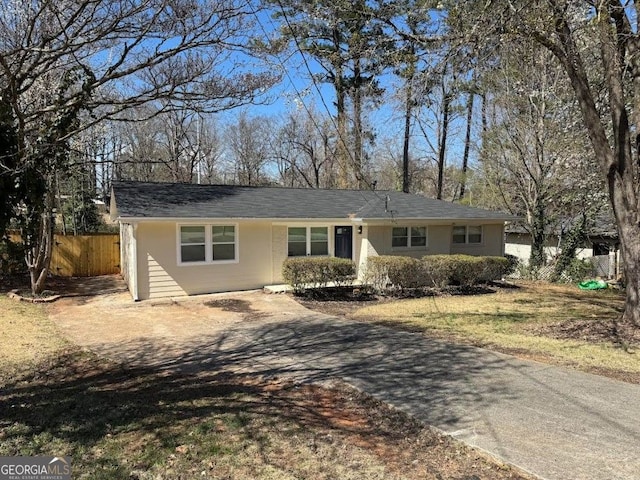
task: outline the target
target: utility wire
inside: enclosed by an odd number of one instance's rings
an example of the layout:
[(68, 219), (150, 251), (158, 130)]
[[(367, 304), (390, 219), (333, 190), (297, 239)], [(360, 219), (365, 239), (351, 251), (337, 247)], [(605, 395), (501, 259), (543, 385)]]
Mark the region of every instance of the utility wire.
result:
[[(293, 39), (295, 45), (300, 55), (314, 87), (317, 92), (321, 102), (329, 117), (337, 133), (339, 141), (344, 145), (347, 145), (347, 139), (343, 138), (343, 134), (338, 127), (319, 87), (315, 77), (311, 70), (310, 66), (300, 42), (285, 10), (281, 0), (276, 0), (286, 24)], [(365, 180), (360, 166), (356, 164), (356, 161), (352, 153), (349, 149), (344, 149), (352, 165), (358, 168), (354, 168), (357, 180), (361, 181)]]
[[(326, 102), (314, 75), (298, 38), (281, 1), (277, 0), (278, 5), (287, 26), (290, 32), (297, 50), (302, 60), (306, 70), (325, 110), (341, 142), (346, 145), (345, 141)], [(308, 116), (319, 133), (323, 133), (314, 116), (304, 101), (302, 94), (296, 86), (289, 72), (282, 59), (276, 54), (276, 58), (281, 68), (295, 92)], [(267, 39), (271, 42), (270, 37), (255, 8), (251, 4), (249, 0), (246, 3), (255, 18), (257, 23)], [(386, 208), (388, 201), (388, 195), (381, 197), (378, 190), (371, 190), (378, 199), (385, 203), (385, 212), (391, 219), (395, 221), (394, 210)], [(347, 149), (346, 152), (354, 167), (356, 163), (351, 151)], [(359, 180), (364, 180), (362, 172), (358, 171), (355, 176)], [(367, 203), (369, 200), (360, 189), (356, 189)], [(277, 28), (269, 17), (269, 21), (274, 30)]]

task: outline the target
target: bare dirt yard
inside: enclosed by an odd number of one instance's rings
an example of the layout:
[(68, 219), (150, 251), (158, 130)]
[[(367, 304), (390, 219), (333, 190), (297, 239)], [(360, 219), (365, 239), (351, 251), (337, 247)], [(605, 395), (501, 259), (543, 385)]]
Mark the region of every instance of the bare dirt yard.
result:
[[(221, 329), (228, 322), (268, 321), (268, 308), (242, 302), (242, 298), (218, 297), (184, 305), (161, 303), (143, 309), (132, 303), (130, 307), (115, 308), (115, 301), (126, 302), (126, 293), (116, 291), (95, 297), (86, 297), (87, 290), (48, 305), (19, 303), (6, 298), (6, 287), (0, 293), (0, 315), (3, 326), (0, 394), (0, 455), (71, 455), (74, 478), (109, 479), (357, 479), (423, 479), (494, 480), (531, 478), (438, 432), (340, 382), (319, 386), (213, 369), (190, 374), (117, 364), (74, 344), (74, 336), (62, 337), (59, 322), (84, 321), (88, 328), (110, 328), (130, 329), (116, 334), (153, 332), (153, 316), (161, 313), (175, 315), (177, 329), (185, 317), (196, 323), (199, 316), (213, 314)], [(56, 290), (64, 291), (64, 282), (56, 284)], [(92, 315), (102, 311), (99, 323)], [(154, 333), (171, 336), (171, 330)]]

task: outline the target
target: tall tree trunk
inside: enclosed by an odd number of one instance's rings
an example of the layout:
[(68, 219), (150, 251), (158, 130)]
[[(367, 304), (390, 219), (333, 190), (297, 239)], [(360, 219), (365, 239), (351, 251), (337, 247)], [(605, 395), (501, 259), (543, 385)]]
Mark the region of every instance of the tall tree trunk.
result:
[[(54, 232), (54, 204), (55, 190), (52, 185), (47, 190), (43, 211), (38, 213), (38, 221), (28, 225), (28, 229), (22, 232), (23, 238), (26, 239), (27, 248), (25, 253), (27, 265), (30, 277), (32, 293), (37, 295), (43, 292), (48, 274), (53, 250)], [(47, 181), (51, 184), (53, 179), (49, 178)]]
[(487, 133), (488, 127), (487, 103), (486, 93), (484, 91), (481, 96), (481, 123), (482, 131), (483, 135)]
[(465, 193), (468, 168), (468, 164), (471, 141), (471, 134), (474, 100), (475, 95), (472, 90), (469, 94), (467, 105), (467, 111), (466, 126), (464, 150), (463, 152), (461, 178), (459, 196), (459, 200), (463, 200)]
[[(337, 124), (338, 135), (336, 153), (336, 157), (338, 165), (338, 177), (337, 186), (340, 188), (350, 188), (349, 173), (349, 152), (347, 147), (348, 131), (347, 126), (346, 103), (346, 86), (345, 86), (343, 69), (341, 65), (336, 64), (333, 82), (336, 96)], [(335, 48), (339, 51), (341, 43), (340, 39), (341, 33), (336, 27), (333, 32)]]
[(541, 200), (539, 198), (534, 205), (533, 219), (530, 223), (531, 227), (531, 249), (529, 261), (529, 267), (533, 270), (537, 270), (546, 263), (546, 255), (544, 251), (545, 242), (546, 238), (545, 233), (546, 225), (545, 210)]
[(364, 176), (363, 133), (362, 108), (362, 82), (360, 64), (360, 59), (354, 60), (354, 76), (352, 90), (353, 111), (354, 121), (354, 172), (358, 184), (358, 188), (362, 189), (366, 189), (366, 182)]
[[(613, 130), (612, 140), (613, 149), (609, 143), (605, 127), (600, 117), (590, 88), (585, 66), (579, 49), (574, 40), (571, 28), (564, 17), (559, 16), (554, 24), (559, 44), (543, 37), (535, 37), (541, 44), (550, 49), (559, 59), (564, 66), (576, 95), (593, 148), (603, 170), (607, 175), (609, 195), (618, 227), (626, 289), (626, 299), (622, 322), (640, 327), (640, 214), (631, 152), (630, 129), (624, 96), (623, 67), (618, 48), (615, 28), (609, 21), (611, 17), (606, 2), (600, 2), (597, 23), (599, 28), (603, 67), (609, 98)], [(635, 97), (633, 108), (640, 108), (640, 98)], [(633, 77), (640, 72), (631, 72)]]
[(337, 100), (336, 99), (337, 113), (337, 123), (338, 135), (336, 153), (336, 157), (338, 165), (338, 179), (337, 184), (339, 188), (346, 188), (350, 187), (349, 174), (349, 154), (347, 146), (347, 139), (348, 135), (347, 126), (347, 118), (345, 108), (345, 93), (343, 87), (338, 87), (342, 90), (336, 90)]
[(410, 133), (411, 125), (411, 120), (413, 112), (413, 74), (411, 74), (407, 80), (405, 92), (406, 96), (405, 101), (405, 119), (403, 148), (402, 185), (402, 191), (406, 193), (410, 192), (409, 158)]
[(443, 188), (446, 153), (447, 137), (448, 133), (451, 97), (449, 93), (445, 92), (444, 94), (442, 110), (443, 115), (442, 126), (438, 156), (438, 167), (437, 190), (436, 199), (443, 199)]
[(586, 212), (583, 212), (582, 219), (571, 228), (561, 246), (561, 250), (552, 274), (549, 281), (556, 282), (562, 278), (562, 275), (569, 267), (576, 256), (577, 249), (584, 241), (587, 237), (586, 229), (587, 225), (587, 217)]

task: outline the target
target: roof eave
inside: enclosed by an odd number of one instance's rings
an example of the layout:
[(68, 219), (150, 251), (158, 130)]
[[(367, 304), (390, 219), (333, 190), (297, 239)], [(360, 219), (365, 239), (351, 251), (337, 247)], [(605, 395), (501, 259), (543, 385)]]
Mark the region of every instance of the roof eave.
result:
[(520, 217), (439, 217), (395, 217), (391, 218), (387, 217), (371, 217), (367, 218), (360, 218), (356, 220), (364, 223), (379, 222), (399, 222), (422, 221), (445, 223), (460, 223), (478, 222), (487, 223), (485, 222), (498, 223), (511, 222), (520, 220)]
[(519, 217), (512, 217), (502, 218), (496, 217), (474, 218), (452, 217), (448, 218), (438, 217), (372, 217), (368, 218), (352, 217), (289, 217), (285, 218), (281, 217), (145, 217), (120, 215), (114, 220), (124, 223), (155, 222), (203, 222), (226, 221), (268, 221), (277, 223), (296, 222), (346, 222), (358, 224), (363, 224), (375, 222), (400, 222), (423, 221), (445, 223), (454, 223), (483, 222), (500, 223), (516, 221), (522, 219)]
[(265, 222), (283, 223), (290, 222), (324, 222), (339, 223), (354, 222), (356, 219), (340, 217), (289, 217), (285, 218), (281, 217), (150, 217), (128, 216), (121, 215), (115, 220), (125, 223), (156, 222), (204, 222), (209, 223), (219, 221), (233, 222), (242, 221)]

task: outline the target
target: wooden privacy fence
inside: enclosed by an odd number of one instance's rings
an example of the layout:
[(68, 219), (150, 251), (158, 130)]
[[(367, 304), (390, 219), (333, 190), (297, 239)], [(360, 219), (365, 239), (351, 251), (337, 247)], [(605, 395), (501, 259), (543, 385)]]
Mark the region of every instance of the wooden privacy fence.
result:
[(95, 276), (113, 274), (120, 272), (119, 234), (96, 234), (94, 235), (85, 235), (73, 236), (55, 235), (50, 270), (51, 274), (62, 276)]
[[(96, 276), (120, 273), (120, 251), (119, 234), (108, 234), (99, 234), (72, 236), (55, 234), (50, 269), (52, 275), (71, 277), (72, 276)], [(10, 234), (10, 239), (15, 242), (20, 242), (20, 234)]]

